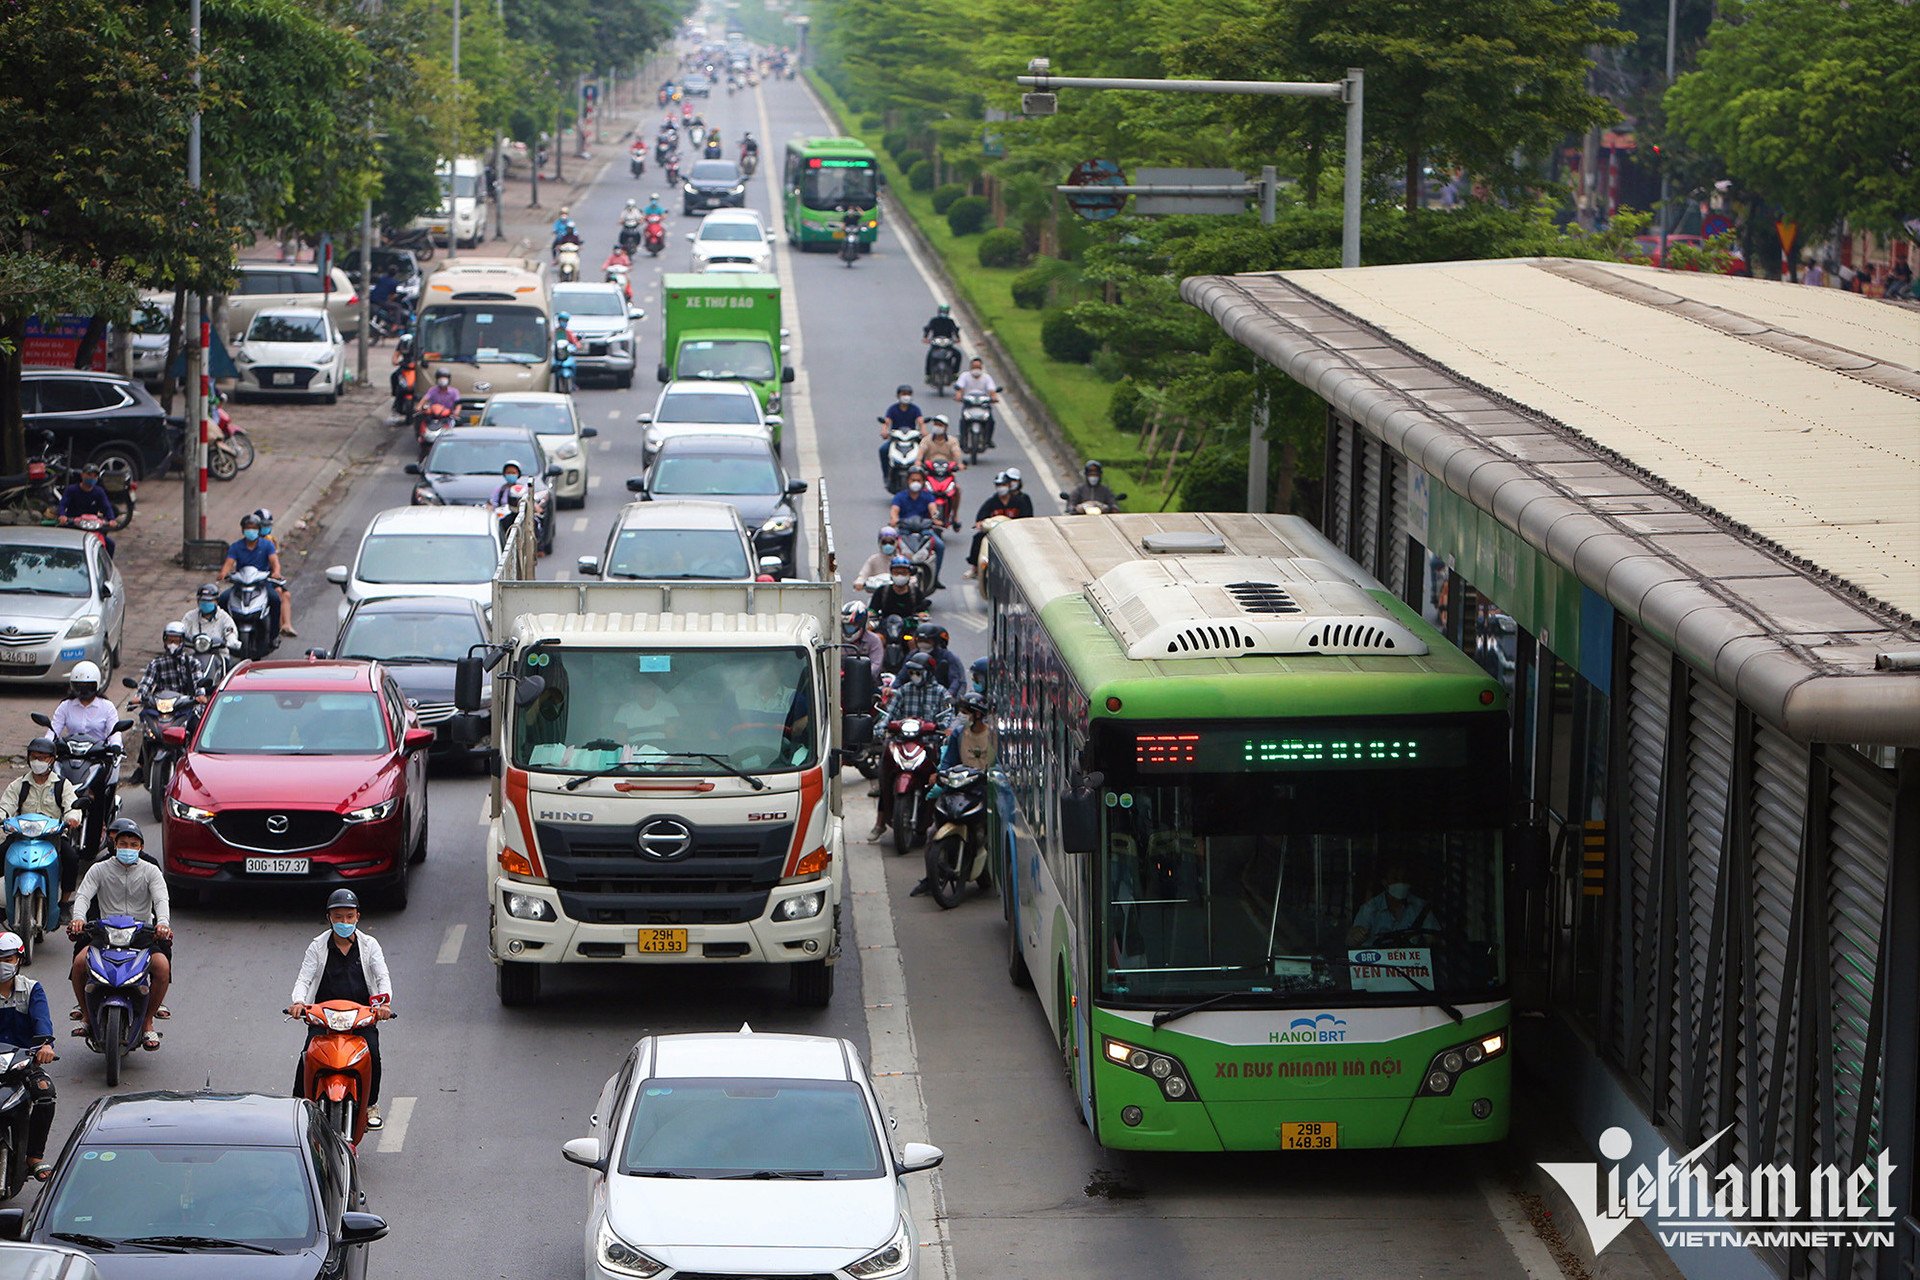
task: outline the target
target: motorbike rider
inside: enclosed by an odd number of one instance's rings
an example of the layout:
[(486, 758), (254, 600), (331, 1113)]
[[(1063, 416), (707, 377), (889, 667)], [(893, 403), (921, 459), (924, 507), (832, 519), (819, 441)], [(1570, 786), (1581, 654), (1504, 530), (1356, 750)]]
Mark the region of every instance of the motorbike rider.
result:
[[(263, 507), (255, 510), (253, 514), (260, 519), (261, 542), (267, 546), (272, 554), (277, 557), (279, 552), (277, 541), (273, 535), (274, 516), (271, 510)], [(281, 633), (288, 635), (298, 635), (292, 628), (291, 601), (291, 587), (283, 584), (279, 589), (281, 600)]]
[(667, 211), (661, 200), (659, 193), (650, 193), (649, 203), (641, 210), (643, 218), (653, 216), (665, 217)]
[(898, 545), (898, 530), (891, 526), (885, 526), (878, 533), (878, 551), (868, 557), (854, 577), (855, 586), (864, 589), (865, 585), (871, 578), (887, 574), (894, 556), (901, 554)]
[[(970, 691), (957, 696), (955, 703), (958, 714), (946, 738), (938, 766), (941, 773), (962, 764), (983, 772), (992, 766), (997, 758), (997, 732), (991, 720), (992, 701), (979, 692)], [(909, 893), (910, 897), (922, 896), (930, 891), (930, 883), (924, 876)], [(928, 793), (929, 802), (937, 799), (943, 788), (937, 780)]]
[(32, 739), (27, 748), (28, 765), (26, 773), (8, 785), (0, 797), (0, 822), (27, 813), (38, 813), (59, 819), (65, 824), (59, 846), (61, 873), (61, 906), (70, 901), (79, 876), (78, 851), (74, 844), (73, 833), (79, 831), (83, 818), (76, 793), (54, 769), (58, 746), (53, 738), (45, 735)]
[[(991, 403), (998, 403), (1000, 396), (1000, 389), (991, 375), (985, 372), (982, 357), (976, 356), (971, 359), (968, 370), (961, 374), (955, 385), (955, 401), (962, 404), (968, 394), (985, 394)], [(989, 419), (984, 444), (991, 448), (993, 423)]]
[[(954, 710), (950, 692), (933, 675), (931, 661), (925, 653), (917, 653), (907, 659), (893, 690), (874, 726), (876, 737), (883, 736), (888, 725), (895, 720), (917, 719), (934, 722), (943, 733), (953, 721)], [(897, 775), (890, 752), (883, 752), (876, 822), (868, 834), (868, 841), (878, 841), (890, 825), (894, 782)]]
[(562, 205), (552, 225), (552, 242), (550, 246), (550, 257), (556, 257), (560, 245), (569, 238), (575, 243), (579, 243), (579, 235), (570, 213), (570, 206)]
[(74, 666), (69, 676), (69, 697), (58, 704), (51, 716), (51, 731), (56, 740), (78, 737), (107, 743), (117, 752), (122, 744), (121, 735), (113, 729), (119, 718), (117, 708), (109, 699), (99, 696), (102, 676), (98, 664), (84, 660)]
[(907, 384), (900, 384), (896, 389), (896, 402), (886, 407), (878, 419), (881, 425), (881, 442), (878, 455), (882, 471), (882, 485), (887, 486), (891, 480), (888, 470), (887, 456), (889, 447), (888, 435), (892, 430), (912, 428), (916, 433), (924, 433), (925, 421), (922, 410), (913, 400), (913, 388)]
[(150, 1051), (159, 1049), (162, 1037), (153, 1028), (153, 1020), (171, 1018), (163, 1000), (170, 985), (173, 944), (168, 887), (157, 864), (144, 858), (144, 836), (138, 823), (129, 818), (119, 818), (108, 828), (114, 856), (94, 863), (82, 877), (70, 907), (68, 933), (76, 940), (71, 976), (76, 1005), (69, 1018), (80, 1024), (72, 1034), (79, 1036), (90, 1034), (86, 1021), (86, 988), (89, 977), (86, 925), (91, 911), (97, 907), (98, 916), (123, 915), (152, 926), (154, 935), (149, 973), (150, 987), (142, 1046)]
[[(632, 260), (623, 245), (617, 241), (603, 266), (603, 273), (609, 281), (615, 280), (612, 272), (615, 267), (631, 272)], [(629, 275), (623, 282), (623, 288), (626, 299), (630, 304), (632, 298), (631, 283)]]
[(950, 435), (950, 423), (944, 415), (935, 415), (925, 420), (929, 435), (921, 447), (917, 460), (921, 466), (928, 467), (938, 458), (948, 462), (956, 474), (965, 468), (964, 459), (958, 444)]
[(989, 693), (989, 684), (991, 668), (991, 659), (983, 655), (974, 661), (969, 668), (970, 683), (972, 692), (985, 695)]
[[(328, 927), (307, 945), (286, 1011), (290, 1017), (302, 1017), (308, 1005), (346, 999), (372, 1008), (379, 1022), (393, 1018), (391, 979), (381, 946), (373, 936), (359, 928), (359, 899), (352, 889), (334, 889), (327, 902)], [(378, 1030), (377, 1026), (362, 1029), (372, 1064), (365, 1122), (370, 1130), (384, 1125), (377, 1107), (382, 1077)], [(294, 1096), (301, 1096), (301, 1059), (296, 1059)], [(319, 1028), (308, 1026), (308, 1040), (324, 1032)]]
[(1016, 468), (1007, 468), (996, 475), (993, 495), (986, 499), (976, 513), (975, 532), (968, 554), (968, 569), (964, 577), (971, 579), (977, 576), (979, 555), (985, 536), (984, 523), (993, 518), (1030, 518), (1034, 514), (1031, 498), (1022, 491), (1020, 471)]
[(461, 401), (461, 394), (453, 387), (451, 371), (443, 368), (436, 372), (434, 384), (421, 399), (419, 406), (423, 409), (435, 406), (443, 407), (451, 414), (457, 414)]
[(149, 661), (136, 689), (135, 698), (141, 712), (141, 724), (145, 733), (146, 717), (155, 713), (154, 696), (158, 690), (171, 690), (191, 696), (196, 702), (204, 701), (205, 692), (197, 687), (198, 673), (191, 652), (186, 645), (187, 627), (180, 620), (169, 620), (163, 628), (163, 650)]
[(897, 615), (912, 619), (925, 612), (929, 605), (928, 596), (921, 591), (910, 560), (904, 556), (896, 555), (889, 566), (889, 582), (872, 593), (868, 606), (870, 616), (879, 619)]
[(703, 149), (703, 158), (709, 159), (724, 158), (724, 152), (718, 128), (713, 128), (708, 131), (705, 138)]
[(742, 139), (740, 143), (740, 154), (742, 158), (748, 155), (756, 156), (756, 162), (759, 152), (759, 145), (750, 132), (743, 132)]
[(394, 328), (403, 327), (406, 321), (406, 311), (397, 296), (399, 281), (391, 265), (383, 265), (374, 279), (369, 292), (369, 304), (373, 311), (382, 313)]
[[(111, 527), (117, 519), (117, 513), (112, 501), (101, 482), (101, 466), (95, 462), (86, 462), (81, 467), (79, 481), (66, 487), (61, 494), (57, 509), (57, 524), (64, 526), (83, 516), (94, 515), (102, 519)], [(109, 557), (115, 552), (115, 540), (110, 536), (102, 535)]]
[(927, 475), (928, 489), (939, 502), (939, 523), (944, 528), (957, 531), (959, 527), (958, 505), (962, 495), (956, 477), (954, 464), (943, 457), (937, 457), (923, 464)]
[(950, 636), (946, 628), (926, 623), (916, 630), (914, 638), (916, 651), (930, 657), (935, 678), (945, 685), (956, 701), (968, 691), (968, 681), (966, 671), (958, 656), (949, 648)]
[(895, 525), (908, 518), (922, 517), (934, 523), (932, 535), (936, 563), (933, 590), (941, 590), (940, 573), (944, 557), (944, 544), (937, 531), (941, 514), (940, 509), (941, 499), (927, 488), (924, 472), (918, 463), (909, 469), (906, 489), (893, 496), (889, 519)]
[(220, 589), (215, 583), (204, 583), (196, 590), (196, 604), (180, 619), (186, 628), (189, 642), (203, 633), (230, 653), (238, 653), (239, 645), (237, 626), (219, 602)]
[(1103, 466), (1096, 460), (1088, 460), (1083, 470), (1083, 481), (1066, 496), (1069, 509), (1077, 510), (1084, 504), (1095, 503), (1102, 512), (1110, 514), (1118, 511), (1118, 499), (1112, 490), (1103, 483)]
[(877, 681), (882, 671), (885, 647), (884, 640), (870, 625), (866, 602), (859, 600), (850, 600), (841, 607), (843, 647), (865, 657), (871, 668), (873, 677)]
[[(242, 537), (229, 545), (221, 570), (221, 579), (225, 580), (241, 567), (258, 568), (277, 580), (283, 576), (276, 545), (262, 536), (262, 522), (257, 512), (249, 512), (241, 518)], [(276, 634), (269, 637), (270, 646), (279, 634), (297, 636), (297, 632), (285, 623), (288, 610), (288, 602), (279, 586), (275, 583), (269, 587), (277, 605), (272, 621)], [(226, 598), (231, 600), (231, 587)]]
[(53, 1030), (48, 1000), (43, 985), (19, 971), (25, 943), (16, 933), (0, 931), (0, 1043), (35, 1048), (34, 1062), (23, 1074), (32, 1099), (27, 1122), (27, 1163), (34, 1179), (44, 1182), (51, 1176), (53, 1166), (44, 1157), (55, 1114), (56, 1090), (43, 1068), (56, 1059)]
[(936, 313), (923, 327), (923, 343), (930, 344), (936, 338), (944, 338), (959, 343), (961, 336), (960, 325), (951, 317), (951, 305), (943, 301), (937, 305)]
[(391, 419), (396, 422), (403, 422), (413, 409), (417, 373), (416, 344), (412, 333), (399, 334), (392, 358), (394, 368), (390, 376), (390, 390), (393, 400)]

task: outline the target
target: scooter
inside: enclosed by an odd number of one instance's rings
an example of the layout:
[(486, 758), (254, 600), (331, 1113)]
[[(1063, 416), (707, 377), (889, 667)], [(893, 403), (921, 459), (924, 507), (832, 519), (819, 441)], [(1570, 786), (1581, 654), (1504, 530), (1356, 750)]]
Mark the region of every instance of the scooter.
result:
[(630, 279), (631, 266), (615, 263), (604, 267), (604, 281), (620, 286), (624, 300), (630, 304), (632, 299)]
[(643, 143), (635, 143), (630, 148), (629, 156), (630, 162), (630, 177), (639, 178), (644, 176), (646, 163), (645, 158), (645, 147)]
[[(1062, 500), (1070, 503), (1066, 514), (1096, 516), (1116, 513), (1119, 508), (1097, 501), (1088, 501), (1077, 504), (1071, 504), (1070, 493), (1063, 491), (1058, 494)], [(1124, 501), (1128, 495), (1117, 491), (1114, 495), (1116, 501)]]
[(25, 1188), (31, 1176), (28, 1147), (29, 1126), (33, 1097), (26, 1078), (28, 1071), (35, 1065), (37, 1047), (0, 1044), (0, 1201), (11, 1199)]
[[(888, 448), (886, 456), (887, 490), (889, 496), (905, 489), (908, 471), (916, 462), (922, 442), (922, 435), (917, 428), (908, 426), (890, 428), (887, 436)], [(888, 421), (883, 417), (876, 419), (883, 424)]]
[(124, 1058), (138, 1049), (143, 1034), (150, 988), (151, 947), (154, 937), (152, 928), (129, 916), (110, 915), (86, 922), (89, 976), (86, 987), (87, 1047), (105, 1057), (107, 1086), (119, 1085)]
[(268, 589), (284, 586), (283, 582), (255, 566), (242, 566), (229, 575), (230, 587), (222, 594), (221, 605), (233, 619), (239, 637), (241, 658), (249, 660), (264, 658), (278, 643), (279, 602), (277, 592)]
[(926, 837), (930, 817), (926, 796), (934, 777), (942, 731), (935, 722), (910, 718), (888, 723), (884, 750), (894, 766), (892, 785), (894, 796), (891, 818), (895, 853), (903, 855)]
[(362, 1100), (371, 1093), (373, 1059), (363, 1032), (377, 1023), (375, 1009), (351, 1000), (335, 1000), (307, 1006), (300, 1019), (324, 1032), (309, 1039), (301, 1057), (301, 1095), (315, 1103), (333, 1129), (356, 1148), (367, 1132), (366, 1107)]
[(924, 852), (929, 893), (943, 910), (956, 906), (962, 887), (971, 879), (985, 890), (991, 883), (988, 867), (990, 853), (986, 821), (985, 774), (970, 765), (956, 765), (939, 773), (940, 794), (933, 802), (936, 826)]
[[(200, 705), (194, 694), (211, 691), (196, 673), (195, 690), (184, 693), (170, 689), (156, 690), (152, 695), (152, 706), (138, 709), (144, 736), (141, 754), (136, 762), (134, 777), (148, 789), (154, 820), (162, 819), (165, 792), (184, 749), (165, 740), (165, 730), (178, 727), (189, 739), (199, 719)], [(129, 677), (122, 680), (123, 686), (138, 689), (138, 682)], [(206, 641), (210, 651), (211, 637), (196, 637)]]
[(883, 639), (883, 680), (890, 680), (896, 676), (913, 650), (913, 636), (918, 620), (895, 614), (887, 614), (881, 621), (879, 629)]
[(918, 585), (923, 595), (931, 595), (936, 581), (936, 556), (934, 541), (937, 531), (934, 522), (927, 517), (913, 516), (902, 519), (898, 525), (900, 553), (911, 561)]
[(59, 817), (38, 813), (22, 813), (1, 823), (11, 838), (5, 853), (5, 892), (7, 927), (21, 938), (23, 945), (21, 964), (31, 964), (35, 947), (45, 934), (54, 932), (59, 926), (59, 840), (63, 824)]
[(930, 338), (925, 363), (925, 374), (928, 385), (938, 393), (944, 394), (946, 388), (953, 385), (959, 376), (961, 365), (961, 353), (954, 339), (944, 336)]
[(576, 282), (579, 278), (579, 260), (580, 248), (577, 241), (564, 241), (556, 248), (557, 273), (558, 279), (563, 282)]
[[(117, 776), (122, 749), (110, 742), (77, 737), (60, 739), (54, 768), (67, 784), (84, 816), (77, 848), (83, 863), (92, 859), (103, 845), (107, 828), (119, 815)], [(44, 713), (34, 712), (29, 717), (32, 722), (50, 730), (52, 726), (51, 718)], [(122, 734), (133, 726), (134, 720), (122, 718), (115, 723), (113, 733)]]
[(695, 147), (703, 147), (706, 135), (706, 130), (704, 126), (699, 124), (693, 124), (689, 130), (689, 136), (690, 144)]
[(413, 417), (420, 459), (424, 460), (432, 445), (439, 437), (442, 432), (454, 426), (456, 422), (456, 415), (453, 409), (443, 404), (425, 404), (420, 407)]
[(564, 332), (555, 336), (552, 361), (553, 377), (553, 390), (560, 393), (570, 393), (575, 389), (577, 368), (575, 358), (575, 344)]
[(671, 187), (676, 187), (680, 185), (680, 168), (678, 156), (676, 154), (671, 156), (665, 161), (667, 185)]
[(757, 170), (758, 151), (743, 150), (740, 155), (739, 164), (743, 175), (749, 177), (753, 176)]
[(644, 247), (650, 255), (657, 256), (665, 249), (667, 241), (663, 214), (648, 214), (645, 218), (642, 234)]
[(629, 215), (623, 218), (621, 228), (618, 234), (619, 247), (630, 256), (641, 244), (644, 238), (641, 221), (637, 215)]
[(980, 454), (991, 448), (994, 424), (991, 395), (984, 392), (969, 392), (962, 399), (959, 443), (970, 464), (977, 464)]
[(851, 268), (860, 254), (859, 234), (862, 220), (858, 211), (848, 209), (841, 224), (835, 231), (835, 236), (839, 243), (838, 251), (844, 265)]
[(928, 465), (928, 489), (939, 501), (939, 523), (949, 529), (958, 530), (962, 496), (960, 485), (949, 464), (943, 459), (936, 459)]

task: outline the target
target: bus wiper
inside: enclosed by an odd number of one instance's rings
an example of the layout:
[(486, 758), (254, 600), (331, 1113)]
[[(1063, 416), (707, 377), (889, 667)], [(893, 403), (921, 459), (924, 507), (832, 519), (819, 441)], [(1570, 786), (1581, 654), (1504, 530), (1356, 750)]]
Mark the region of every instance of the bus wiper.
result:
[(1152, 1016), (1151, 1025), (1156, 1029), (1171, 1022), (1197, 1012), (1218, 1006), (1232, 1000), (1242, 999), (1266, 993), (1246, 991), (1234, 991), (1221, 993), (1176, 1009), (1157, 1012)]
[(763, 780), (742, 770), (722, 757), (705, 752), (674, 751), (663, 753), (668, 756), (703, 760), (713, 763), (728, 773), (746, 782), (756, 791), (765, 790), (768, 784)]
[[(1381, 962), (1370, 962), (1370, 966), (1403, 978), (1416, 990), (1425, 992), (1431, 995), (1436, 991), (1433, 986), (1422, 984), (1419, 980), (1419, 971), (1408, 967)], [(1432, 1004), (1446, 1014), (1457, 1024), (1464, 1023), (1464, 1015), (1457, 1007), (1445, 1001), (1436, 998)]]

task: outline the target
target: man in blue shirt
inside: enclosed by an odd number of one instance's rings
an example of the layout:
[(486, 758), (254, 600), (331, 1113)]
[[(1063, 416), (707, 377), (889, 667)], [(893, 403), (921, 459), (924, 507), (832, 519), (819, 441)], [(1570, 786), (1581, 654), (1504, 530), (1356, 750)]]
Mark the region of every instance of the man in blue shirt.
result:
[[(110, 527), (117, 519), (117, 512), (101, 481), (101, 469), (98, 463), (89, 462), (82, 465), (79, 483), (65, 487), (58, 504), (57, 519), (60, 526), (70, 524), (73, 519), (89, 515), (100, 516)], [(115, 552), (115, 540), (103, 534), (104, 543), (110, 556)]]
[[(927, 487), (924, 471), (916, 464), (909, 469), (906, 489), (893, 496), (889, 524), (899, 526), (904, 519), (923, 518), (936, 526), (941, 499)], [(944, 557), (944, 545), (936, 530), (932, 535), (936, 563), (934, 590), (941, 589), (940, 574)]]
[(45, 1159), (45, 1149), (54, 1118), (56, 1092), (43, 1067), (55, 1059), (53, 1030), (45, 988), (35, 980), (18, 973), (24, 947), (22, 939), (12, 931), (0, 932), (0, 1042), (22, 1048), (36, 1047), (34, 1063), (24, 1073), (31, 1098), (27, 1129), (27, 1161), (35, 1178), (44, 1182), (51, 1173), (51, 1166)]
[(888, 434), (895, 429), (911, 429), (921, 435), (924, 430), (922, 409), (912, 400), (912, 387), (901, 383), (896, 390), (896, 402), (888, 406), (878, 418), (883, 432), (878, 456), (882, 470), (882, 485), (888, 485), (892, 478), (888, 472), (887, 459), (889, 445)]
[[(242, 538), (229, 545), (221, 572), (223, 581), (241, 567), (257, 568), (275, 578), (282, 577), (280, 562), (275, 544), (262, 536), (262, 521), (257, 513), (251, 512), (241, 518)], [(271, 610), (269, 647), (277, 643), (280, 634), (298, 635), (291, 627), (282, 625), (282, 618), (288, 606), (284, 593), (274, 586), (273, 591), (277, 608)], [(231, 587), (222, 593), (221, 606), (230, 610)]]

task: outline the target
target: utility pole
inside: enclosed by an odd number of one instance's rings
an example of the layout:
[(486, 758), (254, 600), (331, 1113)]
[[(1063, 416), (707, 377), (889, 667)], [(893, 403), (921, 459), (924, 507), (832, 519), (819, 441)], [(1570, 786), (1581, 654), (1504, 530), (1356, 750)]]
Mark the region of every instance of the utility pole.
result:
[[(182, 567), (195, 566), (195, 542), (205, 540), (206, 376), (208, 349), (207, 299), (196, 292), (187, 293), (182, 333), (187, 343), (184, 362), (184, 377), (186, 429), (183, 434)], [(202, 80), (200, 65), (201, 43), (201, 0), (189, 0), (189, 44), (194, 63), (193, 78), (196, 102), (190, 124), (187, 154), (189, 186), (197, 192), (202, 187), (201, 122), (199, 96)]]
[[(1661, 152), (1659, 207), (1659, 243), (1661, 266), (1666, 267), (1670, 215), (1668, 207), (1670, 174), (1669, 148), (1663, 146)], [(1677, 12), (1678, 0), (1668, 0), (1668, 12), (1665, 57), (1665, 74), (1667, 86), (1671, 87), (1675, 77), (1675, 46), (1677, 38)]]
[(444, 194), (448, 240), (447, 256), (450, 261), (456, 259), (458, 251), (457, 198), (457, 161), (460, 151), (460, 68), (462, 12), (461, 0), (453, 0), (451, 50), (453, 109), (453, 142), (448, 154), (448, 172)]

